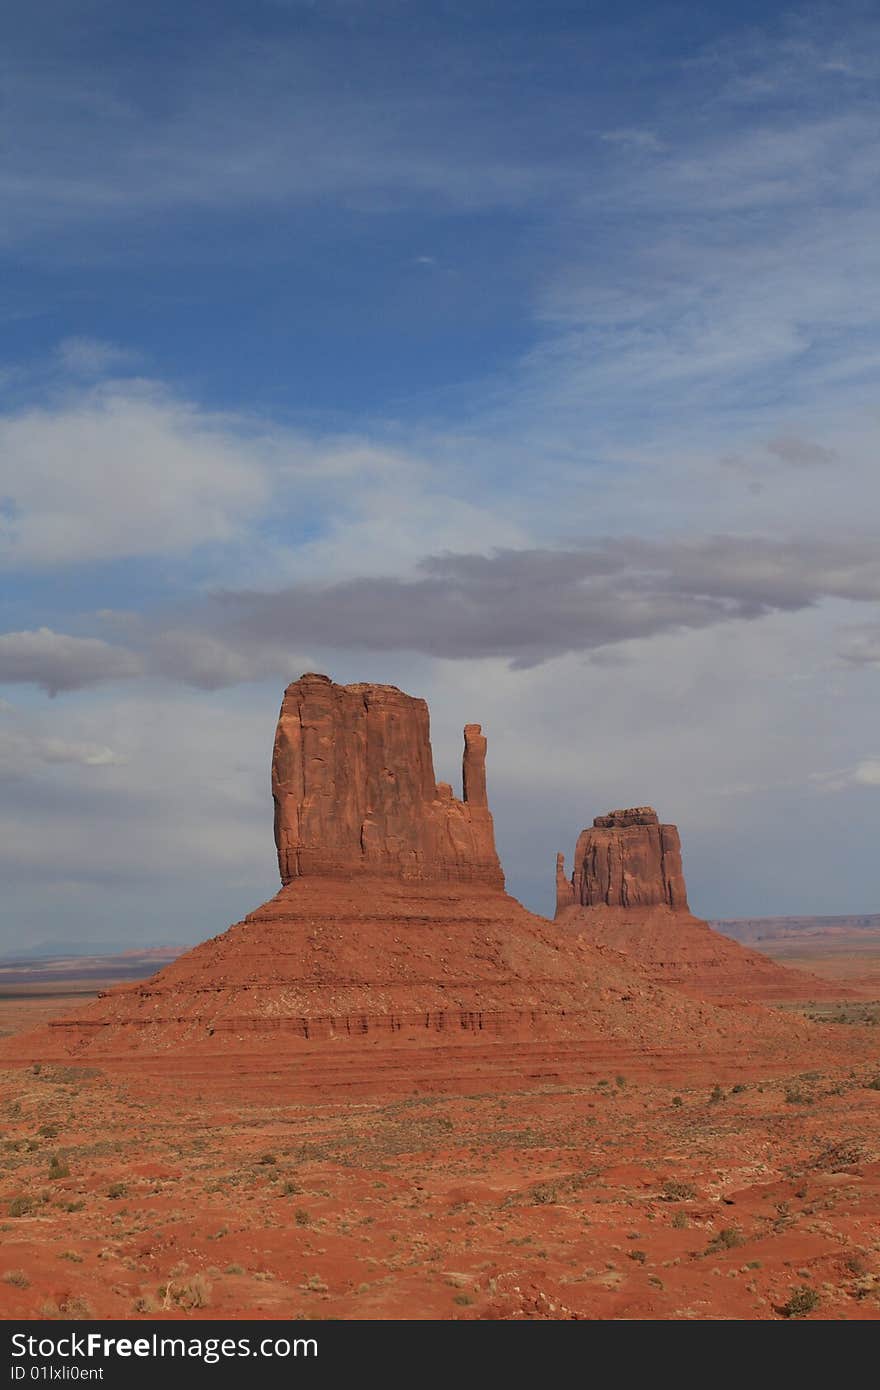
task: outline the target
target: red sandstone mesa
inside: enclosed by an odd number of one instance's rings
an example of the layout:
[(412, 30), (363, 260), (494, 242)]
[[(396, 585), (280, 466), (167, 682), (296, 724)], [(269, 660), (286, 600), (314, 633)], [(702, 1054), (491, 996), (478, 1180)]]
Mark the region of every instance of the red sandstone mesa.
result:
[(661, 824), (654, 808), (644, 806), (615, 810), (597, 817), (578, 837), (571, 880), (565, 874), (563, 854), (556, 856), (556, 921), (595, 944), (613, 948), (648, 974), (652, 980), (719, 1002), (760, 999), (775, 1000), (841, 997), (841, 989), (805, 972), (788, 969), (712, 930), (707, 923), (691, 915), (689, 911), (678, 830), (673, 824)]
[(369, 874), (403, 879), (475, 882), (503, 889), (504, 879), (495, 848), (493, 824), (487, 801), (485, 769), (486, 741), (478, 724), (466, 725), (463, 764), (463, 801), (456, 800), (448, 783), (435, 783), (427, 704), (391, 686), (362, 684), (339, 686), (323, 675), (306, 674), (286, 689), (278, 724), (272, 762), (272, 786), (275, 805), (275, 836), (282, 884), (300, 877)]

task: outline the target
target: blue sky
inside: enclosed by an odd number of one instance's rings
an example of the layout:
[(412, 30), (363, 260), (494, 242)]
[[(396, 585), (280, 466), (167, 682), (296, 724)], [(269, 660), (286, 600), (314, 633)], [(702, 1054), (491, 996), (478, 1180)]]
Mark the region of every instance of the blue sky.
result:
[(878, 478), (880, 22), (872, 5), (795, 6), (386, 3), (113, 4), (80, 0), (0, 17), (4, 134), (0, 166), (0, 568), (0, 856), (6, 884), (0, 946), (42, 941), (197, 940), (274, 889), (267, 759), (281, 688), (304, 669), (393, 682), (430, 699), (439, 775), (453, 776), (462, 724), (479, 718), (490, 737), (490, 788), (511, 889), (541, 911), (550, 909), (553, 855), (610, 805), (650, 801), (682, 827), (692, 902), (705, 916), (880, 910), (872, 861), (880, 815)]

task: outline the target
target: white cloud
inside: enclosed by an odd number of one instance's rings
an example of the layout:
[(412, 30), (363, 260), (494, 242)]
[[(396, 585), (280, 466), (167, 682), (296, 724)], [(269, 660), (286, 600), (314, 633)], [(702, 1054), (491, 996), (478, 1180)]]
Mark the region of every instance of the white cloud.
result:
[(851, 625), (843, 629), (839, 637), (837, 650), (840, 657), (847, 663), (857, 667), (866, 667), (880, 665), (880, 623)]
[(207, 543), (229, 543), (241, 538), (265, 510), (270, 494), (269, 470), (274, 447), (264, 438), (247, 438), (231, 419), (198, 410), (149, 384), (127, 383), (98, 388), (49, 408), (27, 410), (0, 420), (0, 492), (6, 500), (6, 512), (0, 519), (0, 553), (4, 567), (46, 567), (156, 554), (185, 553)]
[(22, 775), (30, 768), (40, 765), (52, 766), (66, 764), (84, 768), (100, 768), (124, 766), (127, 760), (123, 755), (106, 745), (87, 743), (13, 730), (0, 730), (0, 767), (6, 775)]
[(136, 354), (115, 344), (86, 336), (72, 336), (61, 341), (56, 350), (56, 355), (63, 370), (74, 376), (87, 377), (101, 377), (136, 360)]

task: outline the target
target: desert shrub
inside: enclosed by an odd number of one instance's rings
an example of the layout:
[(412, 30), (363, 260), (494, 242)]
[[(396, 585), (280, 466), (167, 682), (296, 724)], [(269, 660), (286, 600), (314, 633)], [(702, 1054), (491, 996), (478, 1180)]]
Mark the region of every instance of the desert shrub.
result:
[(39, 1127), (38, 1133), (45, 1138), (56, 1138), (59, 1132), (59, 1126), (54, 1123), (45, 1123)]
[(705, 1253), (717, 1253), (721, 1251), (735, 1248), (744, 1243), (744, 1237), (737, 1227), (726, 1227), (717, 1232), (709, 1243)]
[(115, 1200), (119, 1200), (127, 1195), (127, 1190), (125, 1182), (115, 1182), (108, 1187), (107, 1194), (108, 1198)]
[(58, 1302), (50, 1299), (41, 1304), (40, 1313), (41, 1318), (48, 1320), (93, 1320), (94, 1312), (87, 1299), (79, 1296), (70, 1296)]
[(211, 1286), (208, 1280), (201, 1274), (197, 1274), (185, 1283), (173, 1289), (171, 1296), (177, 1305), (185, 1309), (196, 1309), (206, 1307), (210, 1303), (211, 1291)]
[(264, 1153), (259, 1160), (260, 1165), (269, 1166), (277, 1164), (278, 1160), (276, 1155), (272, 1153)]
[(50, 1160), (48, 1176), (50, 1180), (62, 1179), (70, 1176), (70, 1169), (68, 1164), (64, 1158), (58, 1155), (53, 1155)]
[(296, 1224), (300, 1226), (306, 1226), (310, 1224), (311, 1219), (308, 1211), (303, 1208), (297, 1208), (294, 1217)]
[(663, 1184), (661, 1193), (663, 1200), (673, 1202), (690, 1200), (696, 1197), (696, 1190), (691, 1184), (679, 1180), (667, 1179)]
[(867, 1271), (867, 1267), (864, 1261), (858, 1255), (852, 1255), (845, 1262), (845, 1266), (848, 1272), (858, 1277), (865, 1275)]
[(724, 1099), (724, 1092), (720, 1084), (716, 1083), (709, 1097), (709, 1103), (714, 1104), (718, 1103)]
[(9, 1207), (9, 1215), (15, 1218), (22, 1217), (30, 1214), (33, 1210), (34, 1204), (33, 1199), (26, 1197), (18, 1197), (11, 1201)]
[(224, 1272), (228, 1275), (240, 1275), (245, 1273), (244, 1268), (239, 1264), (235, 1263), (231, 1263), (225, 1268)]
[[(292, 1195), (296, 1195), (302, 1191), (301, 1187), (295, 1180), (286, 1180), (283, 1184), (281, 1190), (281, 1195), (287, 1196)], [(383, 1183), (381, 1186), (385, 1186)]]
[(638, 1249), (634, 1249), (628, 1252), (628, 1256), (631, 1260), (643, 1264), (647, 1261), (647, 1254), (644, 1250)]
[(77, 1199), (63, 1203), (63, 1209), (69, 1213), (75, 1213), (84, 1209), (85, 1205), (85, 1199)]
[(535, 1186), (531, 1191), (531, 1195), (533, 1203), (538, 1205), (547, 1204), (554, 1204), (558, 1201), (559, 1195), (559, 1189), (555, 1184), (547, 1183), (543, 1183)]
[(24, 1289), (30, 1286), (30, 1280), (24, 1271), (19, 1269), (14, 1269), (6, 1272), (3, 1276), (3, 1281), (7, 1284), (15, 1287)]
[(810, 1105), (814, 1103), (814, 1097), (810, 1094), (797, 1086), (788, 1086), (785, 1092), (785, 1101), (789, 1104), (793, 1104)]
[(71, 1320), (92, 1320), (95, 1316), (94, 1311), (87, 1299), (81, 1296), (73, 1296), (60, 1301), (59, 1310), (62, 1317)]
[(671, 1225), (677, 1229), (683, 1229), (687, 1228), (689, 1224), (688, 1219), (685, 1213), (681, 1211), (675, 1213)]
[(746, 1085), (742, 1083), (736, 1083), (732, 1088), (731, 1094), (740, 1094), (746, 1091), (747, 1089)]
[(460, 1293), (454, 1296), (453, 1301), (456, 1304), (462, 1306), (468, 1306), (474, 1303), (472, 1296), (466, 1293)]
[(626, 1087), (626, 1078), (622, 1075), (616, 1075), (615, 1082), (618, 1088), (622, 1089)]
[(817, 1291), (807, 1286), (801, 1286), (792, 1290), (790, 1297), (780, 1310), (785, 1318), (798, 1318), (805, 1317), (818, 1306), (820, 1300)]
[(679, 1107), (683, 1106), (683, 1098), (679, 1095), (675, 1095), (672, 1100), (672, 1105), (675, 1107)]
[(868, 1089), (880, 1091), (880, 1075), (873, 1078), (866, 1083), (866, 1089)]

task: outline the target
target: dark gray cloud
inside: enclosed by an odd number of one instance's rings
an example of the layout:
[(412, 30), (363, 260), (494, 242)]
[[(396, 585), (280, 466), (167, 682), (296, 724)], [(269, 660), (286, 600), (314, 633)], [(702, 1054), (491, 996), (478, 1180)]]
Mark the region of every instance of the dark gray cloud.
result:
[(450, 554), (425, 558), (416, 578), (369, 578), (322, 586), (300, 584), (275, 593), (241, 592), (216, 595), (205, 614), (208, 627), (239, 652), (250, 644), (296, 646), (412, 651), (445, 658), (501, 656), (518, 666), (529, 666), (570, 651), (590, 651), (634, 639), (810, 607), (826, 597), (866, 601), (880, 599), (880, 557), (873, 542), (802, 540), (780, 541), (719, 535), (694, 542), (610, 539), (576, 550), (501, 550), (492, 555)]
[(766, 449), (782, 462), (793, 467), (804, 468), (828, 466), (837, 462), (838, 455), (832, 450), (794, 435), (780, 435), (767, 442)]
[(34, 683), (44, 688), (52, 695), (108, 681), (134, 677), (143, 671), (143, 659), (134, 652), (93, 637), (82, 638), (56, 632), (46, 627), (35, 630), (0, 634), (0, 683)]
[(452, 553), (425, 557), (414, 577), (368, 577), (323, 585), (300, 583), (275, 592), (225, 591), (175, 614), (155, 614), (148, 623), (133, 619), (126, 647), (42, 631), (0, 636), (0, 680), (34, 681), (52, 692), (147, 673), (210, 689), (289, 672), (298, 654), (321, 649), (405, 651), (449, 659), (500, 657), (524, 668), (570, 652), (602, 651), (624, 642), (808, 608), (826, 597), (866, 602), (880, 600), (880, 555), (873, 540), (777, 540), (717, 535), (696, 541), (654, 541), (636, 538), (608, 539), (577, 549), (500, 550), (490, 555)]

